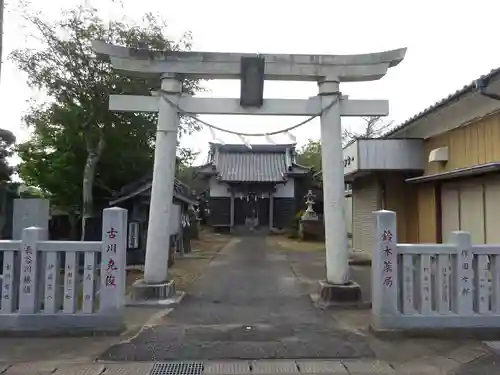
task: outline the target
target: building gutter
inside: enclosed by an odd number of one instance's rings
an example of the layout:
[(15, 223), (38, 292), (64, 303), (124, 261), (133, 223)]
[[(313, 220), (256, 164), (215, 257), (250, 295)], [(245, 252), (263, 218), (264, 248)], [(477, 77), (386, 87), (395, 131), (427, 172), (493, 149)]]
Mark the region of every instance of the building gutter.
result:
[(490, 173), (496, 173), (500, 172), (500, 162), (492, 162), (484, 164), (477, 165), (470, 167), (460, 168), (445, 172), (411, 178), (404, 180), (408, 183), (422, 183), (434, 181), (442, 181), (475, 176), (484, 175)]
[(475, 87), (477, 88), (479, 93), (483, 96), (490, 98), (494, 100), (500, 101), (500, 95), (490, 92), (486, 91), (488, 87), (488, 81), (481, 78), (474, 82)]

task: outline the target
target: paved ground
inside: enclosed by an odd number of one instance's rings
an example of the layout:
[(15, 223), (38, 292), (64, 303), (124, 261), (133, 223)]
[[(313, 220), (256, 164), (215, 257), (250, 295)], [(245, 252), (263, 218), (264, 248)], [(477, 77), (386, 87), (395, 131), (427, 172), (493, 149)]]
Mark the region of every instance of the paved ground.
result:
[(100, 360), (129, 360), (212, 359), (315, 358), (349, 358), (370, 357), (374, 355), (365, 337), (341, 328), (323, 312), (313, 307), (307, 294), (293, 272), (285, 255), (266, 249), (265, 239), (261, 237), (243, 237), (241, 242), (234, 247), (221, 252), (207, 267), (190, 295), (185, 298), (181, 305), (168, 315), (163, 324), (143, 330), (139, 335), (128, 342), (113, 346), (100, 356)]
[(455, 375), (479, 375), (500, 374), (500, 357), (495, 354), (488, 354), (469, 363), (462, 365), (455, 373)]

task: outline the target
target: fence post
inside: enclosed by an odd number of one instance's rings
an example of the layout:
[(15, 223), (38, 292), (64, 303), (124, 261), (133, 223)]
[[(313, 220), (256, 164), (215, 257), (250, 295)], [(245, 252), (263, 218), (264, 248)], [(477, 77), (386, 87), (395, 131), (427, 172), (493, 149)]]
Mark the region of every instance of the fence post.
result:
[(23, 229), (22, 234), (20, 269), (19, 278), (20, 276), (19, 297), (19, 312), (22, 314), (33, 314), (38, 308), (38, 294), (41, 290), (38, 283), (40, 282), (39, 273), (37, 249), (38, 242), (45, 239), (46, 235), (46, 228), (31, 227)]
[(378, 328), (389, 328), (387, 323), (398, 312), (398, 275), (396, 221), (396, 213), (391, 211), (383, 210), (373, 212), (375, 224), (375, 236), (374, 247), (372, 257), (372, 314), (374, 325)]
[(473, 312), (473, 278), (472, 261), (473, 257), (471, 236), (468, 232), (460, 231), (454, 231), (451, 235), (451, 242), (456, 245), (457, 257), (457, 263), (455, 266), (455, 299), (454, 297), (455, 304), (453, 307), (454, 311), (459, 314), (471, 315)]
[(101, 272), (100, 303), (100, 313), (116, 313), (121, 311), (125, 304), (126, 274), (127, 227), (127, 209), (116, 208), (108, 208), (103, 210), (102, 245)]

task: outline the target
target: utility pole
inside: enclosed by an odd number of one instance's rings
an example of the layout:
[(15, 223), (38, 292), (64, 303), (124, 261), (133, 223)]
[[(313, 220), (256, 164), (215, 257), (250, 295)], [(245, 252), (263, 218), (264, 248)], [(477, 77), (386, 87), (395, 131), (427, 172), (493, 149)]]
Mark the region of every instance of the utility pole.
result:
[(3, 41), (3, 30), (4, 10), (4, 0), (0, 0), (0, 82), (1, 80), (1, 75), (2, 61)]

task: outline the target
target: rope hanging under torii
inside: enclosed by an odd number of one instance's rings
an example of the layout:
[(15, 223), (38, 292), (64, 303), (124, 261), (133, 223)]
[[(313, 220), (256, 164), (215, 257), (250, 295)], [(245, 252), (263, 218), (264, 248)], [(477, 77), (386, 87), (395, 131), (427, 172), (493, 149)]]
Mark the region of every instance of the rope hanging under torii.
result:
[(208, 128), (212, 136), (212, 139), (222, 144), (224, 143), (217, 136), (216, 131), (217, 131), (238, 136), (244, 145), (251, 148), (251, 146), (246, 137), (263, 137), (270, 143), (275, 143), (271, 137), (272, 135), (284, 134), (288, 136), (292, 143), (296, 143), (296, 137), (290, 132), (310, 122), (314, 119), (322, 115), (338, 102), (341, 97), (341, 92), (336, 93), (336, 100), (334, 100), (327, 106), (318, 113), (298, 123), (280, 130), (262, 133), (250, 133), (234, 131), (217, 126), (199, 118), (196, 114), (190, 113), (186, 111), (167, 97), (167, 93), (160, 89), (157, 91), (164, 100), (177, 109), (180, 115), (188, 117), (192, 119), (196, 122)]

